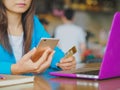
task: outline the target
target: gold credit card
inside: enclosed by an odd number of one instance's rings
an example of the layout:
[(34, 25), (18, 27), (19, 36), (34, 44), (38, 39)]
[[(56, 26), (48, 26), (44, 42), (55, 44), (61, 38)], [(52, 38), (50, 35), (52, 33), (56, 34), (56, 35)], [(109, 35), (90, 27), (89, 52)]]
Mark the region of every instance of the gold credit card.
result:
[(75, 46), (72, 47), (72, 48), (68, 50), (69, 51), (65, 53), (65, 57), (67, 58), (73, 55), (77, 52), (77, 50)]

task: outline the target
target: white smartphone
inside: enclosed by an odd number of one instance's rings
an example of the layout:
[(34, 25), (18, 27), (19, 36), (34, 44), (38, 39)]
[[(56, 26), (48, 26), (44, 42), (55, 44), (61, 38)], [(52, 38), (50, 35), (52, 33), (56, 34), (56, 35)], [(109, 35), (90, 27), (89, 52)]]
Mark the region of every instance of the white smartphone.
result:
[(55, 45), (56, 47), (59, 41), (59, 39), (55, 38), (41, 38), (41, 39), (37, 47), (35, 48), (37, 49), (35, 53), (31, 58), (33, 62), (36, 62), (42, 55), (45, 50), (44, 46), (45, 47), (50, 47), (52, 49), (56, 48), (55, 47)]

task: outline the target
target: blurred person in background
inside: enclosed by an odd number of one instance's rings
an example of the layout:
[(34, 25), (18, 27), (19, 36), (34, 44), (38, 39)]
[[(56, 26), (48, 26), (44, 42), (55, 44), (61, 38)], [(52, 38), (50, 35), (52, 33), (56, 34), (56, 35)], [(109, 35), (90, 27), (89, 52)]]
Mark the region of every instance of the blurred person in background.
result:
[(82, 28), (74, 24), (74, 19), (73, 21), (74, 17), (74, 11), (71, 9), (66, 9), (64, 10), (64, 14), (65, 15), (61, 16), (61, 18), (63, 22), (63, 24), (59, 26), (55, 29), (54, 36), (55, 38), (59, 38), (60, 40), (59, 44), (58, 46), (64, 51), (62, 52), (67, 52), (72, 46), (76, 46), (77, 50), (77, 53), (75, 54), (75, 58), (78, 65), (81, 61), (81, 53), (84, 52), (85, 48), (86, 50), (86, 34)]

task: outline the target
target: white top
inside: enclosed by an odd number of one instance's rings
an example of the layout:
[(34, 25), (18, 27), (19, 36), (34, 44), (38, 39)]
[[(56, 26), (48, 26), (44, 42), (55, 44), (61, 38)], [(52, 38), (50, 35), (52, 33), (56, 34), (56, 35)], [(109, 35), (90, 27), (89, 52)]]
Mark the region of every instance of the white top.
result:
[(59, 46), (63, 51), (63, 52), (67, 52), (72, 46), (76, 46), (77, 50), (77, 54), (76, 52), (75, 57), (78, 64), (81, 60), (80, 57), (80, 45), (81, 43), (85, 43), (86, 40), (85, 39), (86, 34), (83, 30), (83, 29), (73, 24), (64, 24), (62, 25), (57, 27), (55, 31), (55, 38), (59, 38), (60, 39)]
[(11, 45), (13, 52), (17, 63), (19, 60), (20, 60), (23, 54), (23, 32), (22, 35), (18, 36), (14, 36), (9, 34), (8, 36), (9, 36), (10, 45)]

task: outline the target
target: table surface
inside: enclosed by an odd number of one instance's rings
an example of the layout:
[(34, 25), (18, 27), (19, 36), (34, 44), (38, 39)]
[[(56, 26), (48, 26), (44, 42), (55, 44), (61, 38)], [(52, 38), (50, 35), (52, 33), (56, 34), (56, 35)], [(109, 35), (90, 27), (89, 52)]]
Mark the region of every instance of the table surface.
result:
[[(91, 80), (83, 79), (67, 78), (60, 77), (50, 76), (49, 74), (47, 75), (41, 75), (35, 76), (34, 82), (32, 83), (23, 84), (10, 86), (0, 88), (0, 90), (120, 90), (120, 78), (115, 78), (104, 80)], [(81, 67), (81, 68), (86, 67), (94, 67), (98, 66), (96, 67), (100, 66), (100, 64), (96, 64), (96, 63), (94, 64), (83, 64)]]

